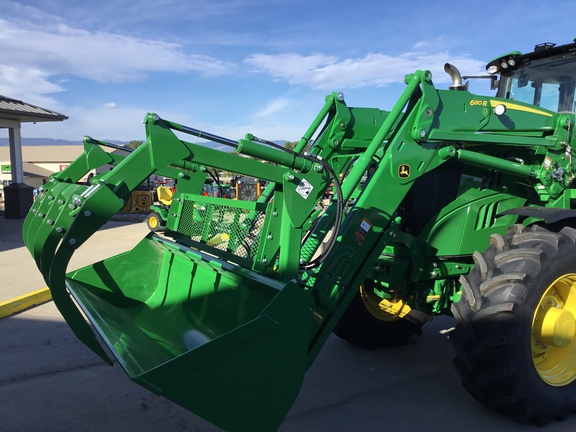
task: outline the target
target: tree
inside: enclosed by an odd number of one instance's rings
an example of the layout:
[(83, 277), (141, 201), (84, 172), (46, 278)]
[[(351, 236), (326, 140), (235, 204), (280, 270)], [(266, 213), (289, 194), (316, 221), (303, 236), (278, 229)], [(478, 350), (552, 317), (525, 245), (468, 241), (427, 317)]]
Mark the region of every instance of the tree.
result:
[(143, 142), (144, 141), (135, 140), (131, 140), (126, 146), (133, 149), (137, 149)]
[[(288, 141), (284, 143), (284, 147), (289, 150), (293, 151), (296, 147), (298, 145), (299, 141)], [(310, 148), (310, 144), (308, 144), (304, 147), (304, 151), (306, 151)]]

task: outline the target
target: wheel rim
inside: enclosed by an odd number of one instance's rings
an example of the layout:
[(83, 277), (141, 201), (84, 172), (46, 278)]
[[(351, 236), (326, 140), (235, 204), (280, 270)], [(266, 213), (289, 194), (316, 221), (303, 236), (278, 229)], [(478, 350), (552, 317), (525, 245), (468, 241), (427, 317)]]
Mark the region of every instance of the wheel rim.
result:
[(149, 224), (152, 229), (153, 229), (157, 228), (158, 224), (158, 219), (153, 215), (149, 217)]
[(395, 321), (407, 315), (412, 309), (403, 300), (394, 298), (388, 299), (383, 299), (371, 293), (371, 288), (373, 287), (374, 281), (368, 278), (360, 287), (360, 292), (364, 305), (371, 315), (382, 321)]
[(552, 386), (563, 386), (573, 382), (576, 378), (576, 274), (566, 274), (553, 282), (544, 292), (533, 315), (531, 346), (532, 357), (536, 370), (543, 381)]

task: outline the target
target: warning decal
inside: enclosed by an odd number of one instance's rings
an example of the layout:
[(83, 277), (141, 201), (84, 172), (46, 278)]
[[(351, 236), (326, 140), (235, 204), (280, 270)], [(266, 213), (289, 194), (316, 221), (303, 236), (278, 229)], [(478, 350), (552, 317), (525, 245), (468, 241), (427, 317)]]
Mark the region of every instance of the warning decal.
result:
[(296, 191), (302, 198), (307, 199), (311, 193), (314, 187), (305, 179), (302, 179), (302, 180), (298, 186), (297, 185)]
[(361, 244), (364, 240), (365, 237), (369, 231), (371, 229), (372, 225), (367, 219), (363, 219), (362, 223), (360, 225), (355, 233), (353, 237), (353, 239), (357, 244)]

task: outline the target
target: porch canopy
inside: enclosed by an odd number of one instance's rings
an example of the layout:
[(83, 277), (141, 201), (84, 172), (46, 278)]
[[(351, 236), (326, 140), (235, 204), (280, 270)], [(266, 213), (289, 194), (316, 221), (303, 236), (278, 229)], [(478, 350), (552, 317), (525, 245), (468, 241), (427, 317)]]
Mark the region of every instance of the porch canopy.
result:
[(21, 129), (22, 122), (38, 122), (61, 121), (68, 119), (65, 115), (17, 100), (0, 95), (0, 128), (5, 128), (9, 129), (9, 136), (10, 156), (12, 183), (4, 188), (5, 198), (5, 217), (14, 219), (23, 218), (25, 217), (33, 202), (33, 187), (24, 184), (24, 172), (22, 156)]

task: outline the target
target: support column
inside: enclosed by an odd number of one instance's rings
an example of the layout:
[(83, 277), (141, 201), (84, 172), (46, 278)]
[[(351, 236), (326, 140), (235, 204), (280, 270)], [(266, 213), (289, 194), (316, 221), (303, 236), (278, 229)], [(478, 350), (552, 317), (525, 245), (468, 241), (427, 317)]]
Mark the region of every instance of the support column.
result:
[(9, 127), (9, 140), (11, 169), (12, 183), (4, 188), (5, 200), (5, 217), (8, 219), (17, 219), (24, 218), (27, 214), (33, 203), (33, 187), (24, 184), (23, 164), (21, 140), (20, 125), (18, 121), (9, 122), (9, 126), (5, 121), (0, 125)]
[(23, 167), (23, 163), (21, 141), (21, 131), (19, 122), (15, 122), (17, 126), (9, 128), (9, 139), (10, 153), (11, 169), (12, 183), (24, 184)]

